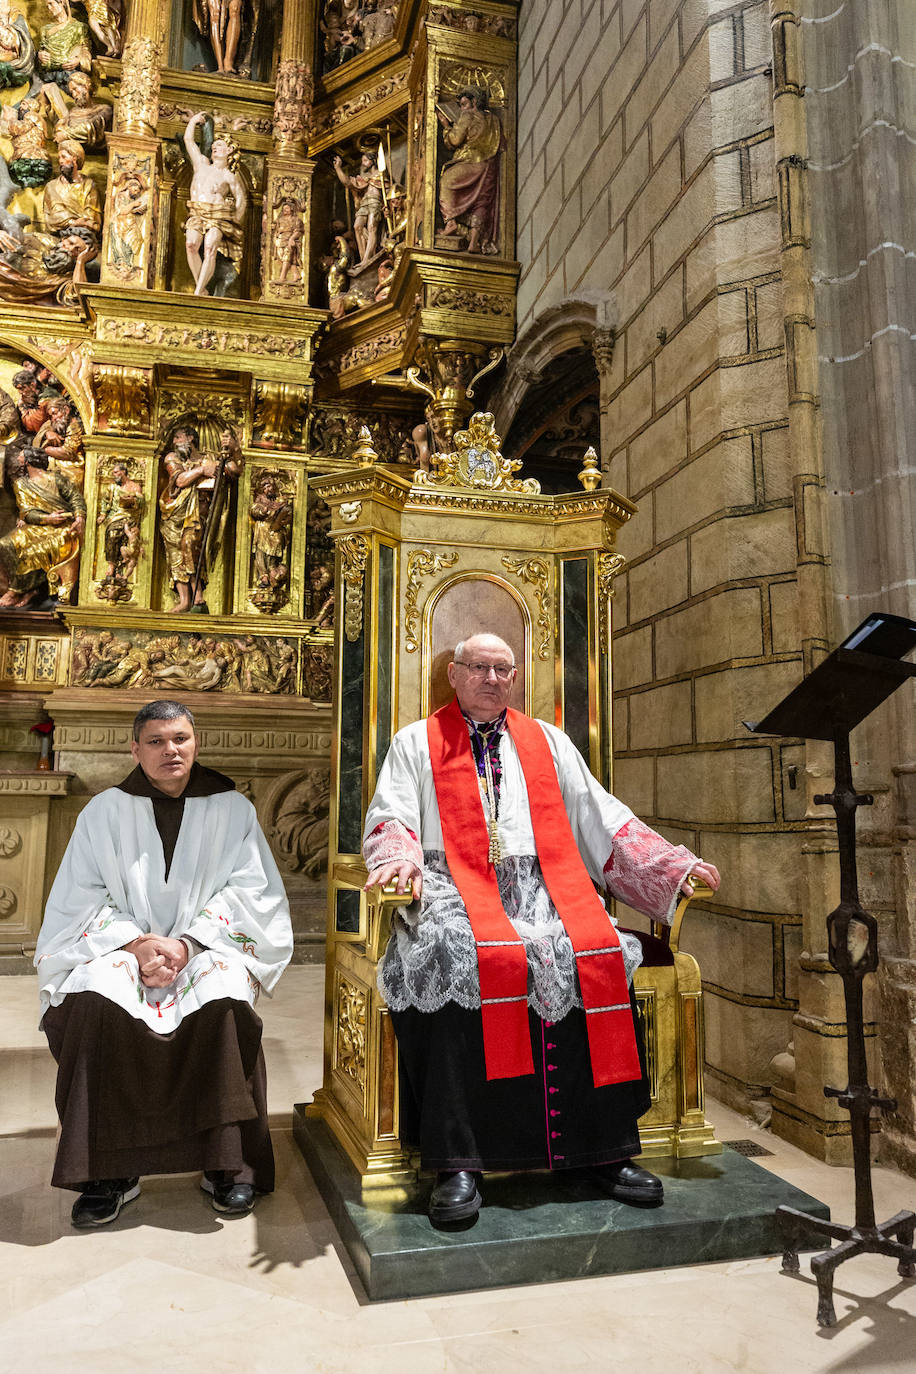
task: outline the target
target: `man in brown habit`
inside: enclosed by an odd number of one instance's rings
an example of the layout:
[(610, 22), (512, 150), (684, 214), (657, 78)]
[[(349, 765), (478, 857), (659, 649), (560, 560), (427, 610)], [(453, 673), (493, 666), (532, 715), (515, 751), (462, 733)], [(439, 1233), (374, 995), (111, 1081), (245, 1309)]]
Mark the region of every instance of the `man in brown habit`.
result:
[(82, 811), (51, 891), (36, 949), (43, 1027), (58, 1065), (56, 1103), (62, 1126), (52, 1184), (80, 1192), (71, 1214), (74, 1227), (105, 1225), (139, 1194), (140, 1175), (200, 1170), (215, 1211), (229, 1217), (249, 1213), (257, 1193), (274, 1189), (274, 1164), (266, 1110), (266, 1081), (259, 1020), (253, 1008), (261, 989), (270, 994), (292, 953), (291, 921), (283, 883), (250, 803), (228, 777), (197, 763), (198, 742), (191, 713), (180, 702), (159, 699), (143, 707), (135, 719), (131, 751), (136, 767), (123, 782), (94, 796)]

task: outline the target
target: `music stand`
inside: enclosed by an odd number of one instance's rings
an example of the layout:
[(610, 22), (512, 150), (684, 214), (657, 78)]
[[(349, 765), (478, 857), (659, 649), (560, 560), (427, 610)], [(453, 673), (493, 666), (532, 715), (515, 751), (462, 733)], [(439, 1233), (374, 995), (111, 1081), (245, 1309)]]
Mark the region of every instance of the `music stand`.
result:
[(908, 679), (916, 676), (916, 664), (901, 662), (902, 656), (916, 647), (916, 622), (901, 617), (881, 614), (870, 616), (758, 724), (744, 723), (751, 731), (833, 741), (835, 760), (834, 791), (813, 797), (815, 804), (832, 806), (836, 815), (841, 879), (841, 903), (827, 918), (829, 962), (842, 978), (847, 1018), (848, 1086), (844, 1089), (824, 1086), (825, 1096), (833, 1097), (850, 1112), (856, 1197), (854, 1226), (819, 1219), (784, 1205), (775, 1212), (784, 1240), (783, 1273), (799, 1273), (798, 1249), (808, 1234), (826, 1235), (842, 1243), (813, 1257), (810, 1264), (818, 1285), (818, 1324), (826, 1328), (836, 1324), (833, 1296), (834, 1272), (842, 1262), (862, 1253), (880, 1253), (897, 1258), (901, 1277), (916, 1278), (916, 1214), (906, 1210), (877, 1225), (875, 1220), (870, 1157), (870, 1111), (893, 1111), (897, 1101), (879, 1097), (868, 1081), (864, 1033), (862, 988), (864, 976), (878, 968), (877, 921), (859, 903), (855, 847), (855, 818), (857, 807), (874, 803), (871, 795), (854, 792), (848, 733)]

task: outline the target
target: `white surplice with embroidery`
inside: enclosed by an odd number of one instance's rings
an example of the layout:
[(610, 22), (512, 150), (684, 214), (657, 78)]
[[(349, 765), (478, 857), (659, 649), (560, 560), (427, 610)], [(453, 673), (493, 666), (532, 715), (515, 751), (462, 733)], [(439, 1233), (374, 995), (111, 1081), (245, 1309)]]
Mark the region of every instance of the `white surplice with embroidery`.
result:
[[(362, 849), (368, 868), (408, 858), (424, 871), (421, 901), (399, 909), (379, 975), (379, 986), (394, 1011), (411, 1006), (432, 1013), (451, 1001), (469, 1009), (481, 1006), (476, 947), (468, 916), (447, 868), (425, 720), (398, 731), (386, 756), (366, 819)], [(538, 720), (550, 747), (575, 844), (594, 883), (618, 899), (658, 920), (671, 923), (681, 884), (698, 859), (685, 846), (674, 846), (638, 819), (628, 807), (601, 787), (568, 737), (552, 724)], [(558, 1020), (580, 1001), (573, 948), (550, 898), (538, 865), (526, 785), (516, 749), (508, 730), (500, 735), (501, 778), (498, 823), (501, 859), (495, 866), (503, 905), (527, 952), (530, 1006), (544, 1019)], [(620, 937), (628, 981), (642, 959), (638, 939), (624, 933)]]
[[(49, 896), (36, 953), (42, 1013), (70, 993), (94, 991), (112, 1000), (156, 1032), (173, 1032), (183, 1018), (207, 1002), (229, 997), (254, 1004), (261, 989), (270, 994), (292, 954), (292, 932), (285, 888), (250, 801), (235, 791), (187, 799), (168, 877), (151, 799), (110, 788), (91, 799), (80, 815)], [(168, 988), (145, 988), (140, 979), (137, 959), (122, 946), (149, 932), (175, 938), (188, 936), (202, 946)]]

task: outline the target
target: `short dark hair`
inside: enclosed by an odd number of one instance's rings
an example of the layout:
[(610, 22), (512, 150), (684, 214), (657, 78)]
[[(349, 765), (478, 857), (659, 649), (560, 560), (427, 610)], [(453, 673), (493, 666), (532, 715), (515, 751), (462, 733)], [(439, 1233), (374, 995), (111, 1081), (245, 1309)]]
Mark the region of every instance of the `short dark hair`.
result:
[(190, 710), (183, 704), (177, 701), (169, 699), (148, 702), (136, 715), (133, 724), (133, 741), (139, 742), (142, 729), (147, 722), (154, 720), (165, 721), (178, 719), (184, 716), (194, 730), (194, 717)]

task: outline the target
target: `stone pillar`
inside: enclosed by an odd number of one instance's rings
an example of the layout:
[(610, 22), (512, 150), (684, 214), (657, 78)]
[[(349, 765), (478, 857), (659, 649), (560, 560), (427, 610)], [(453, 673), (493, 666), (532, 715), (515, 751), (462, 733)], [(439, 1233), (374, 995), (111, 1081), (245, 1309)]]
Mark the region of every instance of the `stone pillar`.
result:
[(315, 162), (305, 155), (314, 86), (311, 64), (314, 38), (313, 7), (297, 3), (285, 4), (273, 121), (274, 151), (268, 156), (264, 205), (261, 268), (262, 301), (308, 303), (311, 186)]
[[(156, 203), (161, 167), (161, 146), (156, 134), (161, 73), (168, 36), (162, 0), (134, 0), (128, 12), (115, 131), (108, 137), (109, 161), (103, 236), (101, 283), (144, 289), (153, 283), (155, 268), (155, 247)], [(138, 229), (140, 237), (139, 248), (132, 245)], [(163, 34), (162, 40), (149, 35)]]

